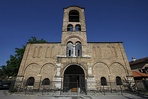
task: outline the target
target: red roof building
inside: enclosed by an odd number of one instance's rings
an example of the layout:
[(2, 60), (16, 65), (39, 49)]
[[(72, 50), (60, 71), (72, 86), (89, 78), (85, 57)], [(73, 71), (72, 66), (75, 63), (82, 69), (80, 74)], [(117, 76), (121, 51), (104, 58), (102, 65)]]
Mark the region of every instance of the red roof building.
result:
[(135, 60), (137, 59), (133, 58), (133, 61), (129, 62), (132, 72), (133, 78), (134, 76), (135, 84), (138, 90), (143, 91), (148, 91), (148, 57), (146, 57), (141, 59)]
[(132, 71), (132, 74), (135, 79), (141, 78), (142, 79), (143, 78), (144, 79), (148, 78), (148, 74), (137, 71)]
[(133, 58), (133, 61), (129, 62), (132, 72), (134, 78), (140, 80), (140, 79), (144, 79), (148, 78), (148, 57), (146, 57), (141, 59), (135, 60), (137, 59)]

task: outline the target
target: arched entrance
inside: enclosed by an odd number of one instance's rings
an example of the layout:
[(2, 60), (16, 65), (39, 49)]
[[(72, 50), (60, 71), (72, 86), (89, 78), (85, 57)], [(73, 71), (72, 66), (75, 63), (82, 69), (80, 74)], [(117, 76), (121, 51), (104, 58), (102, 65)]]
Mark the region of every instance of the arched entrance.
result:
[(64, 91), (68, 91), (74, 89), (80, 88), (80, 91), (85, 91), (85, 76), (84, 71), (80, 66), (76, 65), (70, 65), (69, 68), (68, 66), (64, 72), (64, 78), (63, 89)]

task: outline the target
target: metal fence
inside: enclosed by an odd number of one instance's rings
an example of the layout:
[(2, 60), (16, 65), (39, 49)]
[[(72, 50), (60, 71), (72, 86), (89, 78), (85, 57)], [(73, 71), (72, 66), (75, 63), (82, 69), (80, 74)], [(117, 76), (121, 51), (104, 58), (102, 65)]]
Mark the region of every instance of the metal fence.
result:
[[(81, 95), (79, 94), (84, 95), (97, 95), (104, 94), (102, 95), (111, 94), (119, 94), (123, 95), (124, 93), (131, 92), (138, 92), (137, 88), (136, 87), (138, 86), (131, 86), (131, 85), (127, 83), (123, 83), (122, 85), (118, 85), (114, 82), (107, 82), (107, 84), (105, 85), (101, 85), (101, 83), (95, 83), (95, 85), (96, 85), (94, 90), (89, 90), (87, 87), (87, 83), (83, 83), (86, 85), (79, 85), (77, 84), (79, 83), (73, 84), (75, 87), (74, 88), (68, 87), (65, 88), (63, 83), (63, 82), (57, 82), (53, 81), (52, 82), (51, 80), (49, 85), (43, 85), (42, 82), (34, 82), (34, 85), (30, 86), (26, 85), (26, 81), (22, 82), (17, 82), (17, 83), (13, 89), (17, 92), (19, 93), (20, 91), (20, 93), (29, 94), (40, 94), (45, 95), (43, 94), (50, 95)], [(55, 87), (55, 83), (61, 83), (61, 88), (57, 88)], [(64, 82), (68, 85), (72, 84), (68, 82)], [(74, 85), (78, 85), (77, 86), (76, 86)]]

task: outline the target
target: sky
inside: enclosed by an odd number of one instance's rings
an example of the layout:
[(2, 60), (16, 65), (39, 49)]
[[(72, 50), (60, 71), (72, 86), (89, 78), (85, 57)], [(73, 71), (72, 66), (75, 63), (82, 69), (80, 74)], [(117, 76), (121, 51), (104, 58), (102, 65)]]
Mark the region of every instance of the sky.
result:
[(137, 59), (148, 57), (148, 0), (0, 0), (0, 43), (1, 41), (0, 50), (0, 66), (6, 65), (6, 61), (10, 59), (10, 55), (15, 55), (15, 48), (22, 48), (22, 45), (26, 45), (26, 42), (33, 36), (39, 39), (43, 39), (49, 42), (61, 42), (62, 29), (63, 13), (63, 8), (74, 5), (80, 6), (85, 8), (85, 15), (87, 35), (88, 42), (122, 42), (129, 61), (131, 61), (131, 58), (134, 57)]

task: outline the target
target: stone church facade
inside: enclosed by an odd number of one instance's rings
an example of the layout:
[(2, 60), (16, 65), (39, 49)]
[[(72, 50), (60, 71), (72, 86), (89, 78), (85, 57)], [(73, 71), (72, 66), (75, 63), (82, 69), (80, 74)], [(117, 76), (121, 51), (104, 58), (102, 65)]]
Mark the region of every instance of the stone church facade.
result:
[[(132, 81), (132, 76), (130, 67), (123, 47), (122, 42), (87, 42), (86, 27), (85, 21), (84, 8), (76, 6), (71, 6), (64, 9), (64, 15), (63, 20), (62, 35), (61, 42), (43, 43), (39, 43), (27, 44), (23, 58), (19, 69), (15, 85), (16, 86), (24, 87), (25, 86), (31, 86), (35, 89), (40, 87), (41, 89), (44, 84), (52, 89), (61, 89), (65, 91), (73, 90), (71, 89), (75, 88), (79, 88), (83, 91), (88, 90), (96, 90), (102, 87), (100, 86), (110, 87), (113, 82), (115, 88), (119, 85), (123, 85), (125, 79), (128, 79), (128, 81)], [(40, 83), (34, 83), (38, 81)]]

